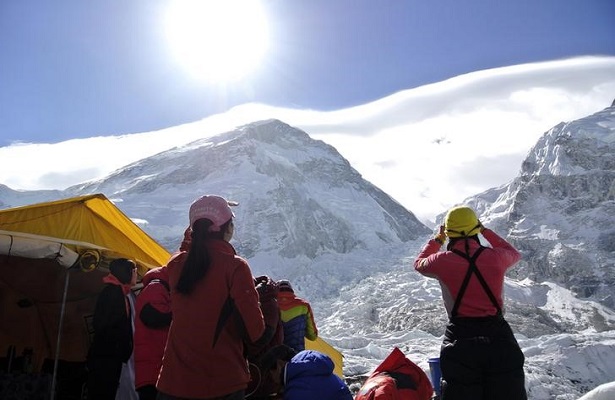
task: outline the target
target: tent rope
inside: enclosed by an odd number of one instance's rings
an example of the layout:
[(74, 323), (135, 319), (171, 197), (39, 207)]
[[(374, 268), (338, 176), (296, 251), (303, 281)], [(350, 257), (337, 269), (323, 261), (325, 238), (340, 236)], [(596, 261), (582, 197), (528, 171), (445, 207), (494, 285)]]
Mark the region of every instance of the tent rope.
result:
[(9, 257), (10, 258), (13, 245), (14, 241), (14, 239), (13, 235), (9, 235), (10, 241), (9, 248), (7, 254), (7, 262)]
[(63, 247), (63, 243), (61, 241), (58, 251), (57, 251), (55, 256), (54, 261), (56, 261), (60, 258), (62, 257), (61, 252)]

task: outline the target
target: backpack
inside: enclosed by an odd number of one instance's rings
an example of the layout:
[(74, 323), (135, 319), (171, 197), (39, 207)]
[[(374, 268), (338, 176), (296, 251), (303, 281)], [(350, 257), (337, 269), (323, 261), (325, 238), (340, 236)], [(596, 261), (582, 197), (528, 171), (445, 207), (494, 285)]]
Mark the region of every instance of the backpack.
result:
[(417, 365), (408, 359), (397, 347), (391, 352), (366, 380), (357, 394), (354, 400), (428, 400), (432, 398), (433, 392), (433, 388), (427, 374)]
[(269, 327), (274, 328), (269, 337), (259, 339), (258, 343), (246, 343), (246, 353), (250, 368), (250, 381), (246, 390), (246, 397), (252, 398), (267, 397), (272, 389), (271, 379), (268, 375), (268, 371), (262, 371), (260, 365), (261, 357), (271, 349), (282, 344), (284, 336), (282, 322), (280, 318), (280, 312), (277, 300), (277, 294), (279, 290), (277, 282), (266, 276), (259, 276), (254, 279), (254, 283), (258, 293), (260, 305), (265, 321), (265, 325)]

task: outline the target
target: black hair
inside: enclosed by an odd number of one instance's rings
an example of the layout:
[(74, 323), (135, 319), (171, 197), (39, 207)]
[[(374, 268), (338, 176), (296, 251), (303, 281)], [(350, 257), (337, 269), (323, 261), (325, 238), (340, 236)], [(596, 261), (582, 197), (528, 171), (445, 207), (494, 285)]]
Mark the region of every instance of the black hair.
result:
[(192, 227), (190, 248), (185, 262), (176, 286), (176, 289), (179, 293), (187, 295), (191, 293), (195, 285), (204, 277), (210, 266), (210, 256), (208, 250), (203, 244), (206, 240), (213, 239), (222, 240), (232, 219), (221, 225), (219, 231), (211, 232), (208, 230), (214, 223), (208, 219), (200, 219), (195, 221)]
[(130, 283), (132, 279), (132, 273), (134, 268), (136, 268), (136, 264), (131, 260), (124, 258), (119, 258), (114, 260), (110, 263), (109, 268), (112, 275), (114, 275), (121, 283), (126, 284)]

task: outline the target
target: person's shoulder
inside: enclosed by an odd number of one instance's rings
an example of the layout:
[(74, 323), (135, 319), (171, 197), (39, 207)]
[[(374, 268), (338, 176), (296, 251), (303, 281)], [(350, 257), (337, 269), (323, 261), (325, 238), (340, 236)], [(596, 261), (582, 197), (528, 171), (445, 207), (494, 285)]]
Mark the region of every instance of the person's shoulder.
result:
[(250, 269), (250, 267), (247, 261), (247, 260), (240, 256), (236, 255), (234, 255), (232, 261), (232, 265), (233, 269), (238, 269), (236, 268), (243, 269)]
[(248, 265), (248, 260), (243, 257), (239, 255), (235, 254), (233, 256), (234, 261), (235, 259), (236, 261), (237, 262), (243, 264)]
[(167, 263), (167, 272), (179, 268), (185, 261), (188, 255), (188, 252), (184, 251), (183, 251), (173, 254)]
[(417, 264), (419, 270), (422, 269), (443, 263), (447, 263), (451, 261), (457, 261), (458, 256), (453, 252), (449, 250), (442, 250), (435, 253), (429, 255), (419, 260)]
[(103, 288), (99, 294), (97, 301), (101, 303), (109, 303), (113, 304), (124, 298), (124, 294), (120, 286), (107, 283)]
[(170, 285), (168, 281), (160, 278), (155, 278), (148, 282), (148, 284), (141, 289), (137, 298), (150, 295), (155, 295), (159, 293), (165, 294), (170, 292)]
[(109, 284), (105, 284), (99, 294), (98, 297), (99, 300), (103, 299), (112, 295), (113, 291), (113, 285)]
[(105, 283), (105, 284), (101, 292), (101, 295), (104, 294), (108, 295), (117, 292), (122, 292), (122, 290), (120, 286), (116, 284), (110, 283)]
[(290, 305), (294, 308), (295, 307), (309, 306), (309, 302), (303, 298), (296, 295), (297, 294), (292, 294), (292, 296), (288, 296), (289, 301)]

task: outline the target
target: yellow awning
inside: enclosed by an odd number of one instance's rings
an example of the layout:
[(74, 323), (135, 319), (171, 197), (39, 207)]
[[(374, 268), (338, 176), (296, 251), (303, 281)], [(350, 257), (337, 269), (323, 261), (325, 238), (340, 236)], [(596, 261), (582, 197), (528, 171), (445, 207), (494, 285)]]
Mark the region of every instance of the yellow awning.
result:
[(319, 337), (314, 341), (305, 339), (305, 348), (310, 350), (314, 350), (328, 355), (333, 361), (335, 365), (334, 373), (343, 379), (343, 357), (342, 353), (337, 350), (325, 341)]
[(147, 234), (102, 194), (94, 194), (85, 196), (66, 199), (13, 208), (0, 211), (0, 235), (9, 235), (24, 236), (32, 238), (37, 236), (44, 240), (56, 241), (80, 253), (85, 248), (95, 248), (113, 258), (124, 257), (135, 260), (139, 265), (141, 276), (149, 269), (166, 264), (171, 254)]
[(32, 349), (35, 368), (38, 372), (45, 360), (58, 359), (74, 362), (81, 362), (85, 360), (92, 334), (91, 320), (97, 297), (103, 286), (103, 278), (108, 272), (108, 263), (119, 256), (137, 261), (141, 277), (150, 269), (167, 263), (171, 254), (147, 234), (102, 194), (90, 195), (8, 209), (0, 210), (0, 296), (3, 300), (0, 306), (0, 349), (15, 348), (18, 355), (26, 348)]

